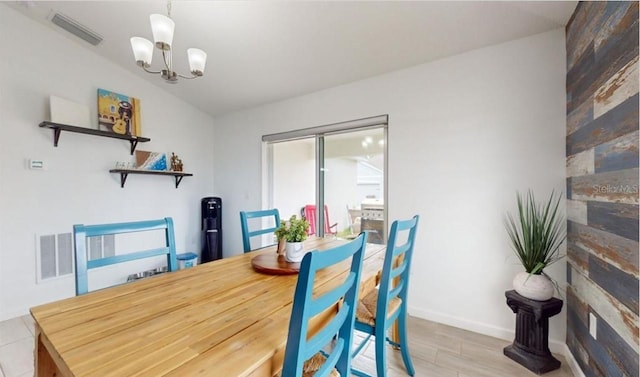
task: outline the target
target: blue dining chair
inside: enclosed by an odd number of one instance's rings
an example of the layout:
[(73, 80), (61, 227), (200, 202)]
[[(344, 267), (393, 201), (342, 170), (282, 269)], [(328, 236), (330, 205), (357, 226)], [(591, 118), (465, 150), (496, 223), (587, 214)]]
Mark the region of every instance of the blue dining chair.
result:
[[(324, 251), (313, 251), (306, 254), (302, 260), (295, 291), (282, 372), (282, 377), (291, 377), (312, 376), (316, 377), (339, 376), (349, 376), (351, 369), (351, 349), (357, 300), (367, 237), (366, 233), (361, 233), (357, 238), (346, 244)], [(318, 271), (341, 262), (351, 257), (350, 271), (344, 280), (337, 286), (319, 296), (314, 297), (314, 282)], [(309, 322), (314, 316), (334, 306), (339, 306), (337, 313), (327, 324), (308, 339)]]
[[(167, 271), (176, 271), (178, 267), (176, 255), (175, 238), (172, 218), (168, 218), (135, 222), (89, 225), (77, 224), (73, 226), (75, 259), (75, 273), (76, 295), (84, 294), (88, 292), (88, 270), (114, 264), (158, 256), (166, 255), (167, 259)], [(88, 260), (87, 253), (87, 239), (90, 237), (95, 237), (107, 235), (114, 235), (126, 233), (150, 231), (156, 231), (159, 230), (164, 230), (165, 245), (164, 247), (93, 259)]]
[[(409, 352), (406, 327), (407, 307), (407, 293), (409, 282), (411, 262), (419, 216), (415, 215), (411, 220), (396, 221), (392, 223), (387, 246), (379, 288), (368, 294), (359, 301), (356, 316), (355, 329), (368, 334), (364, 340), (353, 353), (354, 358), (367, 343), (371, 336), (375, 336), (376, 373), (378, 377), (386, 376), (386, 342), (400, 349), (405, 367), (409, 376), (414, 376), (415, 372)], [(387, 337), (388, 330), (397, 320), (398, 325), (399, 345)], [(351, 372), (358, 376), (370, 377), (365, 373), (355, 369)], [(406, 241), (400, 245), (396, 244), (406, 237)]]
[[(280, 225), (280, 217), (278, 209), (268, 209), (270, 210), (250, 211), (252, 212), (241, 211), (240, 214), (244, 252), (252, 251), (250, 239), (264, 234), (273, 233)], [(265, 221), (270, 218), (273, 218), (273, 226), (270, 225), (266, 228), (261, 228), (254, 230), (250, 230), (249, 221), (251, 219), (260, 219), (260, 221)]]

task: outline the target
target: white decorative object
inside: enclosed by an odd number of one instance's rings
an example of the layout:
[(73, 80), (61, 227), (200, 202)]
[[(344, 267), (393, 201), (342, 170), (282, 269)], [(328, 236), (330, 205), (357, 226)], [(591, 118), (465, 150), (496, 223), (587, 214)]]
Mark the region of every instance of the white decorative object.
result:
[(303, 246), (303, 242), (287, 242), (286, 245), (285, 259), (289, 262), (297, 263), (301, 261), (306, 253)]
[(52, 95), (50, 98), (50, 118), (52, 122), (69, 125), (81, 127), (91, 128), (90, 113), (89, 107), (85, 105)]
[(513, 280), (513, 286), (517, 293), (524, 297), (538, 301), (546, 301), (553, 297), (554, 289), (553, 283), (549, 278), (544, 275), (540, 275), (530, 274), (525, 271), (522, 271), (515, 276)]

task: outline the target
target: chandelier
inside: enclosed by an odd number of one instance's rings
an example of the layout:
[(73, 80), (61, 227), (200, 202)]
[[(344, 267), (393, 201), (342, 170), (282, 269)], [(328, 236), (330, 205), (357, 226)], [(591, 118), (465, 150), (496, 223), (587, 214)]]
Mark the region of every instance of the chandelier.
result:
[(174, 21), (171, 18), (171, 1), (167, 2), (167, 16), (159, 14), (154, 14), (150, 15), (150, 21), (155, 47), (161, 51), (164, 64), (164, 69), (157, 71), (149, 70), (152, 60), (154, 43), (142, 37), (132, 37), (130, 40), (134, 55), (137, 65), (149, 73), (160, 74), (163, 79), (170, 83), (176, 83), (179, 77), (187, 79), (191, 79), (203, 76), (207, 55), (203, 50), (195, 48), (188, 48), (187, 52), (191, 76), (185, 76), (174, 71), (173, 68), (172, 51), (171, 49), (175, 25)]

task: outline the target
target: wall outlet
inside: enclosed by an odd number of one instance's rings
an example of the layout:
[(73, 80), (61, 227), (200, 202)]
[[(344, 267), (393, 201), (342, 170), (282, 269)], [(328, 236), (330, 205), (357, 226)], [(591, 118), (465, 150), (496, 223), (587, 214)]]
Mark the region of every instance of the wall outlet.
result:
[(590, 312), (589, 315), (589, 332), (591, 336), (592, 336), (594, 340), (597, 339), (597, 318), (594, 314)]

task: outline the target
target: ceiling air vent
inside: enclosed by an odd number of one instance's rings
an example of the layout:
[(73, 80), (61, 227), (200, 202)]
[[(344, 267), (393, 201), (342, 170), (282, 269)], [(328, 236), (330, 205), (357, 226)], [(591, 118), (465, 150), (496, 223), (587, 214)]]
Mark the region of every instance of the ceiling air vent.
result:
[(101, 36), (82, 25), (70, 18), (59, 13), (57, 13), (52, 17), (51, 21), (56, 25), (76, 36), (95, 46), (99, 44), (103, 39)]

